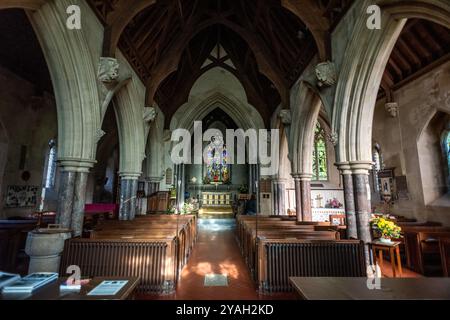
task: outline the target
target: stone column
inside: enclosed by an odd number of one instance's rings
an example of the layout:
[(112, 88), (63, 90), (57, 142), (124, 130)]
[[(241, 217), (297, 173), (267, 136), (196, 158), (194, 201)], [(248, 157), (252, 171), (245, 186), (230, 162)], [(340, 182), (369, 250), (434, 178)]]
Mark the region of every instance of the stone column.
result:
[(277, 215), (286, 215), (285, 202), (285, 194), (286, 190), (285, 181), (284, 179), (277, 179), (273, 181), (273, 185), (274, 195), (273, 193), (274, 201), (274, 214)]
[(302, 221), (312, 221), (311, 195), (311, 184), (312, 174), (300, 174), (301, 194), (301, 201), (302, 201), (301, 205), (302, 211)]
[(253, 193), (253, 166), (252, 164), (248, 164), (248, 170), (249, 174), (248, 181), (248, 193), (251, 194)]
[(261, 212), (260, 207), (260, 166), (258, 163), (256, 166), (255, 164), (255, 168), (256, 180), (255, 178), (256, 185), (255, 189), (256, 195), (256, 200), (257, 204), (256, 205), (258, 215)]
[(95, 162), (86, 160), (82, 161), (64, 160), (59, 160), (60, 170), (60, 175), (58, 199), (57, 218), (57, 223), (61, 225), (64, 228), (72, 229), (72, 235), (76, 237), (82, 235), (85, 207), (86, 190), (89, 170)]
[[(367, 244), (372, 241), (370, 226), (370, 218), (371, 212), (370, 195), (369, 172), (372, 166), (372, 162), (351, 162), (350, 164), (352, 172), (353, 185), (354, 191), (354, 198), (357, 229), (358, 239), (363, 240)], [(368, 246), (366, 245), (365, 248), (366, 260), (368, 266), (370, 262)]]
[(120, 199), (119, 210), (119, 220), (132, 220), (136, 217), (137, 203), (137, 198), (138, 179), (141, 173), (120, 173), (121, 179)]
[(84, 217), (85, 211), (86, 195), (86, 191), (89, 171), (84, 171), (82, 172), (78, 172), (76, 177), (74, 189), (74, 194), (73, 211), (71, 224), (71, 228), (73, 232), (73, 236), (76, 237), (82, 236)]
[(69, 171), (62, 167), (60, 172), (59, 191), (58, 196), (57, 219), (57, 223), (61, 225), (64, 228), (70, 228), (71, 226), (73, 205), (74, 201), (74, 191), (76, 176), (76, 171)]
[(337, 165), (341, 173), (343, 181), (344, 197), (345, 208), (347, 231), (347, 239), (358, 239), (357, 226), (357, 222), (355, 209), (355, 205), (354, 190), (352, 173), (350, 165), (347, 163), (341, 163)]
[(278, 197), (277, 193), (278, 191), (275, 178), (272, 181), (272, 205), (273, 203), (272, 210), (272, 215), (277, 215), (279, 211), (278, 207), (279, 207), (278, 201)]
[(303, 221), (302, 206), (302, 200), (301, 181), (301, 175), (297, 173), (295, 173), (291, 175), (294, 178), (295, 190), (296, 207), (296, 211), (297, 221), (299, 222)]

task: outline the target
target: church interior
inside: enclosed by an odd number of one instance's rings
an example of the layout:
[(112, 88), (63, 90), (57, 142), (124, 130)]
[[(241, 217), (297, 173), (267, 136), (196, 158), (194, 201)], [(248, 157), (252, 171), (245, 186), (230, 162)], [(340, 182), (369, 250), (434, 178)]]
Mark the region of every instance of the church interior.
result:
[[(195, 300), (450, 299), (450, 1), (444, 0), (80, 0), (0, 0), (0, 299), (84, 299)], [(57, 277), (52, 281), (33, 291), (16, 293), (9, 277), (21, 279), (37, 274)], [(377, 289), (379, 281), (391, 290), (371, 290), (369, 283)]]

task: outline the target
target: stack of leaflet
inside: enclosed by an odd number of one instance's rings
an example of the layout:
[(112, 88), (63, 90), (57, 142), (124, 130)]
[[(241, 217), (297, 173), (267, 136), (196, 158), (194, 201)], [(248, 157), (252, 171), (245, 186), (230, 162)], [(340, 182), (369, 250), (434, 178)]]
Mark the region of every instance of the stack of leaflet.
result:
[(11, 284), (4, 287), (3, 289), (3, 293), (29, 293), (57, 279), (58, 279), (58, 273), (47, 273), (34, 273), (27, 276)]
[(3, 272), (0, 271), (0, 293), (2, 289), (2, 288), (13, 283), (21, 279), (20, 275), (16, 274), (7, 273)]

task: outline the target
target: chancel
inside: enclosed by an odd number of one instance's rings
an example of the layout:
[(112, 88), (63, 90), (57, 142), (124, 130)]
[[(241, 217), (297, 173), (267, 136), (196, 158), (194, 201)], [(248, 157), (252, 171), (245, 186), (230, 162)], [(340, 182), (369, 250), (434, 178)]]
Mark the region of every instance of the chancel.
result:
[[(0, 292), (0, 299), (100, 299), (98, 293), (106, 284), (108, 299), (248, 300), (267, 299), (450, 299), (450, 216), (450, 4), (448, 0), (300, 0), (101, 0), (0, 0)], [(25, 293), (17, 281), (48, 276), (52, 281)], [(207, 316), (215, 311), (207, 307), (183, 305), (177, 313)], [(381, 280), (384, 290), (370, 289)]]

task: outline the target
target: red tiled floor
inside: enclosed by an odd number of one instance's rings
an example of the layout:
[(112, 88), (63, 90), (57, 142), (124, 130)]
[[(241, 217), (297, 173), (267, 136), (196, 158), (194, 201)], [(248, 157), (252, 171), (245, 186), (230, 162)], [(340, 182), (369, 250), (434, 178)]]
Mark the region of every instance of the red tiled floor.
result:
[[(249, 271), (240, 253), (240, 250), (232, 230), (222, 231), (211, 231), (199, 230), (199, 237), (188, 263), (184, 268), (175, 294), (167, 296), (147, 296), (141, 298), (153, 299), (198, 300), (246, 300), (269, 299), (295, 299), (295, 293), (290, 293), (265, 296), (259, 295), (253, 282)], [(228, 274), (229, 284), (227, 287), (204, 287), (204, 276), (209, 273), (222, 274)]]

